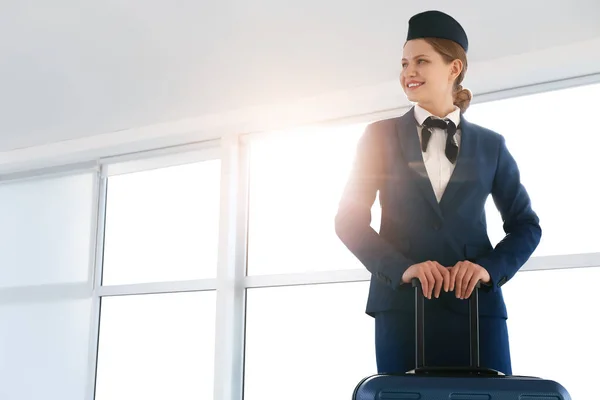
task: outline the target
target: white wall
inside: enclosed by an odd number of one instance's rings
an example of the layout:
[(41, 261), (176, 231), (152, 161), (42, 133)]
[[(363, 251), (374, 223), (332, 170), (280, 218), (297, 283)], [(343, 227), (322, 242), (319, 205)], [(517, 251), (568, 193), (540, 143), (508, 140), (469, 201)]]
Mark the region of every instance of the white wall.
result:
[[(52, 1), (34, 0), (7, 4), (0, 16), (0, 47), (4, 59), (0, 66), (0, 152), (99, 135), (128, 136), (128, 131), (166, 122), (168, 134), (177, 134), (182, 127), (169, 124), (189, 117), (200, 120), (191, 129), (203, 132), (262, 129), (272, 122), (285, 123), (399, 107), (403, 97), (395, 83), (409, 16), (422, 10), (436, 8), (450, 12), (462, 22), (471, 39), (469, 54), (474, 75), (488, 75), (489, 61), (600, 38), (600, 3), (591, 0), (555, 1), (544, 0), (488, 2), (465, 0), (450, 3), (440, 0), (366, 2), (362, 0), (282, 2), (277, 0), (204, 2), (180, 1), (174, 4), (156, 0), (110, 0), (99, 3), (64, 0)], [(592, 67), (587, 53), (599, 52), (595, 46), (573, 56), (559, 49), (548, 62), (534, 58), (504, 65), (500, 75), (484, 79), (496, 88), (515, 85), (515, 74), (573, 63), (560, 74), (576, 75), (580, 66)], [(472, 85), (478, 92), (482, 87), (474, 81)]]
[(58, 399), (77, 400), (84, 398), (90, 372), (90, 343), (94, 304), (92, 297), (97, 198), (97, 181), (95, 171), (78, 171), (65, 175), (0, 183), (0, 325), (0, 398), (8, 400)]

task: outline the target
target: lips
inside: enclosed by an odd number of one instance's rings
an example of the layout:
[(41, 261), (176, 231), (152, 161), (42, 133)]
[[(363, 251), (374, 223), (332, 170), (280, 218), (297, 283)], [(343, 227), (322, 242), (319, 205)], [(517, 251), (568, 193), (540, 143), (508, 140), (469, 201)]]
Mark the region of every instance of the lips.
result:
[(410, 81), (406, 83), (406, 85), (407, 89), (412, 90), (418, 89), (420, 87), (425, 84), (425, 82), (411, 81)]

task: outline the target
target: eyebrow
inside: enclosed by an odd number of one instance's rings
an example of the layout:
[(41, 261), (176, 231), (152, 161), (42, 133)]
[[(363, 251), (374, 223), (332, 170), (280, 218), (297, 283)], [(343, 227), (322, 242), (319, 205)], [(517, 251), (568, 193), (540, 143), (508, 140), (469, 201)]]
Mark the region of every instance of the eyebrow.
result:
[[(413, 59), (415, 59), (423, 57), (429, 57), (425, 54), (419, 54), (421, 55), (414, 56)], [(406, 58), (402, 58), (403, 61), (407, 59)]]

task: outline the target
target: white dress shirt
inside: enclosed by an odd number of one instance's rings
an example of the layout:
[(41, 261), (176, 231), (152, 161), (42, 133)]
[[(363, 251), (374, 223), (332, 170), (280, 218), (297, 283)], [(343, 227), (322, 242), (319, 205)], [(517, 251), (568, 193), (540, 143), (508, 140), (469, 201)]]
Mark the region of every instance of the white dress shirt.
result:
[[(455, 165), (450, 162), (445, 153), (447, 131), (437, 128), (430, 128), (432, 132), (426, 151), (422, 153), (426, 170), (438, 202), (440, 202), (446, 187), (454, 170)], [(422, 140), (422, 124), (428, 117), (432, 116), (438, 118), (417, 104), (414, 108), (415, 117), (418, 123), (417, 129), (420, 143)], [(456, 106), (454, 111), (444, 117), (450, 119), (458, 128), (460, 121), (460, 109)], [(456, 130), (455, 138), (460, 150), (460, 129)]]

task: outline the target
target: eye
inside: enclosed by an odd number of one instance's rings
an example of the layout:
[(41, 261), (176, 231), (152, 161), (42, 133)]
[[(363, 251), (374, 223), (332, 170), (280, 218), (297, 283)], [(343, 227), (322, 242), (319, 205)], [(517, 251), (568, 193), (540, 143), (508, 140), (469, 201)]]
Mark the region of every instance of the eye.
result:
[(407, 64), (408, 63), (402, 63), (402, 68), (406, 68)]
[(428, 62), (424, 59), (419, 59), (418, 62), (418, 64), (422, 64)]

